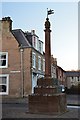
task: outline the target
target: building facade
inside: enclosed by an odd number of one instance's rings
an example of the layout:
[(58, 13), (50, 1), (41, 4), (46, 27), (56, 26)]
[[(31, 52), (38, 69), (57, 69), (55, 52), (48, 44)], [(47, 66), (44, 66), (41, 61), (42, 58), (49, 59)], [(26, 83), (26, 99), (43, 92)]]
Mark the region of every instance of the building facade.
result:
[(12, 30), (12, 21), (9, 16), (4, 18), (3, 17), (1, 21), (0, 19), (0, 95), (2, 95), (4, 97), (20, 97), (27, 96), (27, 95), (32, 93), (33, 92), (33, 88), (36, 84), (37, 80), (37, 78), (43, 77), (44, 75), (44, 71), (45, 61), (43, 53), (43, 43), (35, 33), (35, 31), (34, 30), (30, 32), (27, 33), (26, 31), (25, 33), (20, 29), (18, 29)]
[(67, 88), (69, 89), (73, 86), (78, 86), (79, 83), (80, 85), (80, 71), (66, 71), (66, 78)]
[(51, 57), (51, 74), (52, 78), (57, 78), (57, 59), (53, 57), (53, 54)]
[[(43, 51), (43, 43), (36, 34), (35, 31), (36, 30), (31, 30), (31, 32), (25, 32), (20, 29), (17, 29), (13, 30), (12, 27), (12, 21), (10, 17), (6, 17), (1, 19), (0, 22), (0, 96), (1, 94), (4, 98), (8, 97), (23, 97), (28, 95), (34, 92), (34, 89), (33, 89), (37, 84), (37, 80), (45, 75), (45, 54)], [(57, 66), (57, 59), (53, 57), (53, 54), (51, 57), (51, 74), (52, 78), (57, 78), (59, 81), (60, 85), (68, 86), (69, 88), (68, 81), (70, 82), (70, 81), (67, 75), (67, 79), (66, 76), (65, 72), (61, 67)], [(78, 79), (80, 79), (79, 77)]]
[(62, 85), (64, 85), (66, 88), (66, 75), (64, 70), (59, 66), (57, 66), (57, 79), (59, 80), (59, 84)]

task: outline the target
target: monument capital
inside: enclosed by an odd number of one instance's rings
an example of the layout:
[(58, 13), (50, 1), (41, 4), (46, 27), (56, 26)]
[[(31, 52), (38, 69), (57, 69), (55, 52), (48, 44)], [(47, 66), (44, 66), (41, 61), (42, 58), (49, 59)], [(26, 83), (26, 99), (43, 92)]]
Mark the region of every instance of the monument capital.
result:
[(49, 29), (51, 25), (50, 26), (49, 18), (46, 18), (45, 25), (46, 30), (48, 28)]

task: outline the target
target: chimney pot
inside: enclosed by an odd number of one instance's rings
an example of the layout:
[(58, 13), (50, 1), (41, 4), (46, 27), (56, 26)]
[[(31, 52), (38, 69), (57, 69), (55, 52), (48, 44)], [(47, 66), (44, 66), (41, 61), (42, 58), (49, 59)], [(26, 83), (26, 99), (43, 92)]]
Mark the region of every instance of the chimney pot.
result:
[(31, 33), (34, 34), (35, 34), (35, 30), (31, 30)]

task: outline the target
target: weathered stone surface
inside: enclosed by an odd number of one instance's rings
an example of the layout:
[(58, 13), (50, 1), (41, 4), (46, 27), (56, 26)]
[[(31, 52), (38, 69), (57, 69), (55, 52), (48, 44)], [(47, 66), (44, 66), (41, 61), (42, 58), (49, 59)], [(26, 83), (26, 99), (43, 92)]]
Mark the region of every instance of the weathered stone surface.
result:
[(47, 95), (42, 95), (44, 96), (40, 95), (35, 95), (31, 96), (33, 95), (29, 96), (29, 112), (34, 113), (44, 113), (42, 114), (47, 113), (52, 114), (65, 112), (66, 110), (66, 95), (63, 93), (59, 94), (55, 94), (50, 96), (49, 94)]
[(56, 87), (48, 86), (46, 87), (35, 87), (34, 89), (34, 93), (37, 94), (43, 95), (44, 94), (52, 94), (57, 93), (57, 88)]
[(57, 85), (58, 87), (59, 83), (58, 84), (59, 80), (55, 78), (47, 77), (45, 77), (43, 78), (38, 79), (37, 84), (39, 86), (46, 86), (44, 87), (48, 86), (52, 86)]
[(34, 94), (28, 96), (30, 97), (28, 97), (29, 103), (29, 112), (32, 113), (41, 113), (46, 114), (44, 113), (49, 114), (53, 114), (57, 113), (55, 114), (61, 113), (66, 111), (66, 95), (65, 93), (61, 93), (61, 90), (60, 92), (59, 87), (57, 79), (49, 78), (44, 78), (46, 77), (39, 79), (37, 83), (37, 85), (38, 86), (34, 87)]

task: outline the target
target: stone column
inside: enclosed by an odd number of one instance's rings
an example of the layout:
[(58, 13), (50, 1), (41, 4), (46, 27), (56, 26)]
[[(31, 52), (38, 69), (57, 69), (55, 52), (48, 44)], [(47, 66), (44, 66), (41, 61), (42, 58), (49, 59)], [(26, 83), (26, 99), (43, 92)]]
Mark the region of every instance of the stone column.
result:
[(45, 31), (44, 29), (45, 33), (45, 77), (51, 77), (51, 48), (50, 35), (51, 30), (50, 29), (50, 25), (49, 18), (46, 18), (45, 27)]
[(51, 114), (55, 115), (56, 114), (64, 113), (66, 110), (66, 97), (65, 93), (62, 93), (60, 89), (60, 87), (58, 83), (59, 80), (51, 77), (51, 52), (50, 37), (51, 30), (50, 29), (50, 25), (49, 18), (46, 18), (45, 27), (45, 31), (44, 29), (45, 33), (45, 77), (43, 78), (39, 78), (37, 81), (37, 86), (34, 87), (34, 93), (28, 97), (29, 99), (28, 98), (29, 104), (29, 111), (30, 113), (34, 113), (45, 114), (45, 113), (50, 115)]

